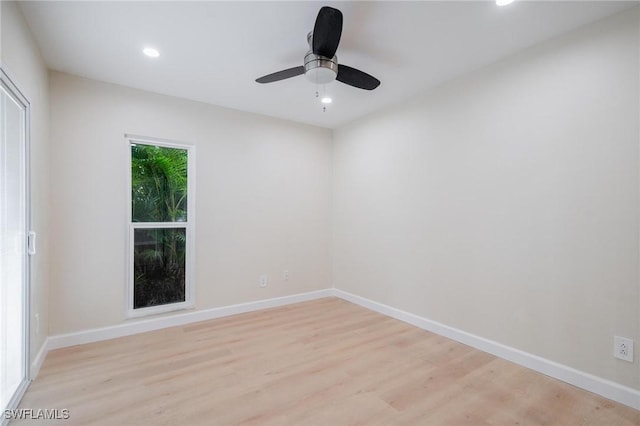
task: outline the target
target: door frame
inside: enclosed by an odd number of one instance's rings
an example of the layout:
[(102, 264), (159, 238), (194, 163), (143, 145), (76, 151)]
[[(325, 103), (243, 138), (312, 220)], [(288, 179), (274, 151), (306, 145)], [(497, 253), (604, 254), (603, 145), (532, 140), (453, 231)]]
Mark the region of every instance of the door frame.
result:
[[(15, 83), (4, 67), (0, 67), (0, 85), (16, 100), (24, 107), (25, 114), (24, 145), (23, 149), (24, 161), (24, 195), (25, 199), (24, 226), (25, 245), (23, 273), (23, 286), (22, 290), (23, 304), (22, 314), (23, 318), (23, 365), (24, 371), (23, 380), (10, 400), (6, 409), (16, 409), (31, 380), (31, 363), (30, 359), (31, 347), (31, 328), (30, 324), (31, 298), (31, 259), (30, 250), (35, 242), (30, 238), (31, 222), (31, 174), (30, 165), (31, 105), (28, 99)], [(0, 424), (4, 425), (7, 420), (2, 417)]]

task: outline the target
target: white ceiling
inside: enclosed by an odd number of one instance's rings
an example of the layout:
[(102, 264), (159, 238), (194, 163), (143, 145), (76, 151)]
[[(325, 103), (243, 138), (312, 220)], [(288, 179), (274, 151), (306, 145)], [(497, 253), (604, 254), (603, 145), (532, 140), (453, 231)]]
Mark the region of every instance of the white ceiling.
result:
[[(638, 4), (630, 1), (517, 2), (505, 7), (497, 7), (493, 1), (405, 2), (390, 1), (296, 2), (202, 2), (74, 2), (21, 2), (21, 8), (50, 68), (90, 78), (155, 92), (330, 128), (336, 127), (435, 86), (445, 81), (493, 62), (541, 41)], [(342, 38), (337, 54), (340, 62), (372, 74), (383, 83), (372, 93), (335, 82), (326, 86), (334, 101), (325, 113), (314, 95), (315, 87), (302, 76), (266, 85), (255, 83), (256, 77), (301, 64), (308, 47), (305, 36), (312, 29), (318, 10), (323, 4), (339, 8), (345, 17)], [(158, 48), (162, 55), (157, 59), (147, 58), (140, 52), (146, 44)]]

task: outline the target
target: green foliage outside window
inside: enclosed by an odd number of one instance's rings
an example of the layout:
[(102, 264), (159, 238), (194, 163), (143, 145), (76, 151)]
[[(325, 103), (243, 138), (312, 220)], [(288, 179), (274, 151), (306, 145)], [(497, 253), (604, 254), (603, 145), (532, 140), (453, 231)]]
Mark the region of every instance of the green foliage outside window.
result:
[(136, 144), (131, 146), (132, 198), (132, 221), (137, 222), (179, 222), (186, 221), (187, 213), (187, 150), (181, 149)]
[[(162, 147), (150, 145), (131, 144), (132, 222), (185, 222), (187, 218), (187, 180), (188, 160), (187, 151), (183, 149)], [(185, 301), (186, 229), (179, 227), (174, 228), (137, 228), (134, 232), (134, 309)]]

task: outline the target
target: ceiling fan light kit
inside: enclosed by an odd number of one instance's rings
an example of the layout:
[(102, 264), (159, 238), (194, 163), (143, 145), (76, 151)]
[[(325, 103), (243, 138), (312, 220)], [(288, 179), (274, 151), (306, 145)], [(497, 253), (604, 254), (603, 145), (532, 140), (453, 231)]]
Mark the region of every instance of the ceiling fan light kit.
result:
[(337, 55), (330, 59), (313, 53), (312, 51), (309, 51), (304, 59), (304, 73), (307, 80), (315, 84), (327, 84), (332, 82), (336, 79), (338, 72), (338, 68)]
[(343, 18), (342, 13), (337, 9), (325, 6), (320, 9), (317, 16), (313, 31), (306, 36), (311, 50), (304, 57), (303, 66), (295, 67), (269, 74), (255, 80), (259, 83), (270, 83), (304, 74), (309, 81), (317, 85), (324, 85), (336, 80), (348, 85), (365, 90), (373, 90), (379, 86), (380, 81), (374, 77), (360, 70), (344, 65), (339, 65), (336, 53), (341, 37)]

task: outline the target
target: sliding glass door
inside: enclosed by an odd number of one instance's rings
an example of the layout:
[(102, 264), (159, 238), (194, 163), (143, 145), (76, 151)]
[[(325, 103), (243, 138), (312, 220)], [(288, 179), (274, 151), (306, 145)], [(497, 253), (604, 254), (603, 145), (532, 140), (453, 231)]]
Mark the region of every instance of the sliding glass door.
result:
[(1, 81), (0, 94), (0, 403), (2, 412), (7, 409), (14, 408), (26, 388), (28, 376), (28, 302), (29, 292), (28, 243), (28, 186), (27, 177), (28, 103), (2, 70), (0, 70)]

